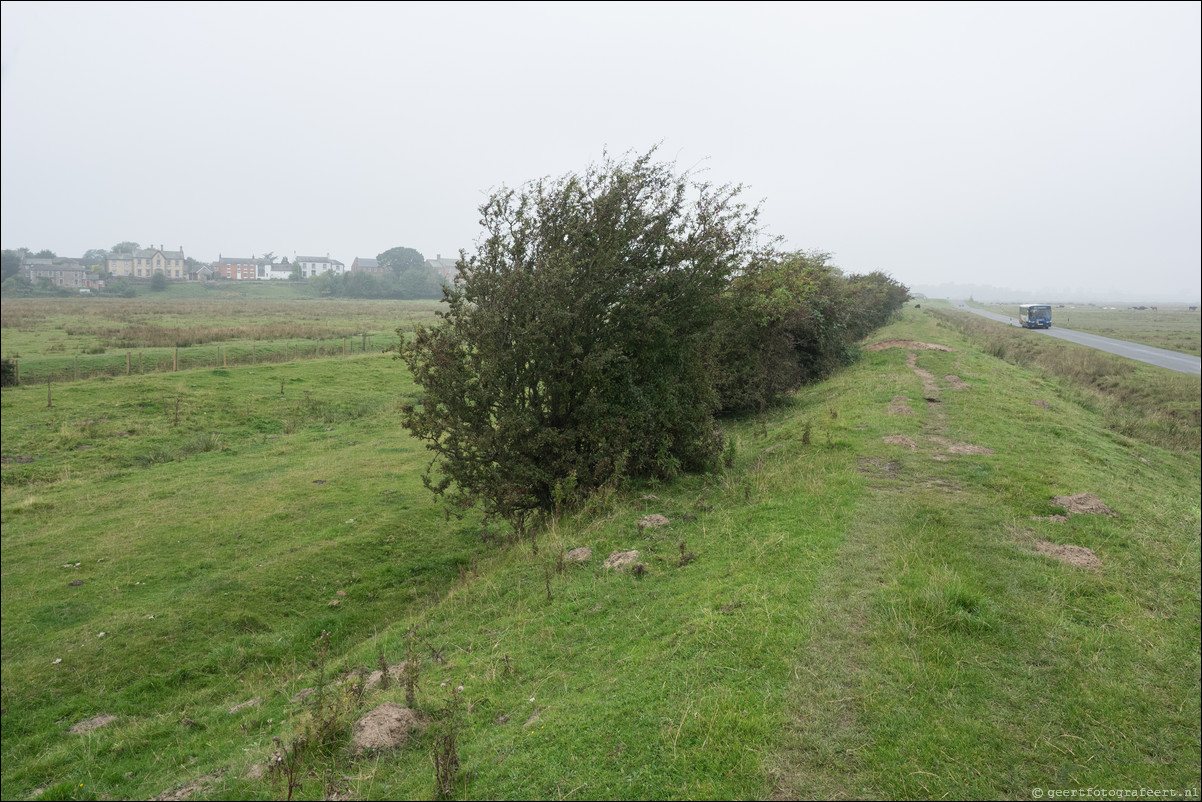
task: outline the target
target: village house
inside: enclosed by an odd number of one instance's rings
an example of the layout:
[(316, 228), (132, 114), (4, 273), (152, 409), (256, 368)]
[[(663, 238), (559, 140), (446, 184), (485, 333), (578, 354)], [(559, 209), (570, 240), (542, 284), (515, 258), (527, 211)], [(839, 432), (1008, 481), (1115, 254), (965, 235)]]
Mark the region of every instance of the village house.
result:
[(247, 258), (237, 257), (224, 257), (220, 255), (216, 267), (216, 275), (221, 278), (236, 280), (258, 280), (266, 277), (266, 272), (271, 266), (271, 260), (252, 257)]
[(362, 273), (372, 275), (383, 275), (384, 269), (375, 258), (356, 257), (352, 264), (350, 273)]
[(440, 278), (452, 283), (456, 278), (457, 274), (457, 270), (456, 266), (458, 262), (457, 258), (444, 259), (441, 254), (437, 254), (435, 259), (431, 260), (426, 260), (425, 265), (435, 271)]
[(306, 279), (327, 273), (332, 273), (336, 275), (343, 275), (346, 271), (344, 263), (330, 258), (327, 253), (326, 257), (306, 256), (296, 256), (293, 263), (301, 265), (301, 277)]
[(117, 277), (150, 278), (156, 273), (161, 273), (168, 279), (187, 279), (187, 269), (185, 263), (185, 256), (181, 246), (178, 251), (165, 251), (161, 245), (159, 248), (140, 249), (126, 253), (110, 253), (107, 258), (107, 270), (110, 275)]
[(36, 284), (42, 279), (48, 279), (54, 286), (77, 289), (97, 289), (103, 287), (103, 282), (98, 275), (87, 270), (78, 260), (66, 259), (51, 260), (47, 259), (30, 259), (24, 269), (25, 277), (32, 283)]

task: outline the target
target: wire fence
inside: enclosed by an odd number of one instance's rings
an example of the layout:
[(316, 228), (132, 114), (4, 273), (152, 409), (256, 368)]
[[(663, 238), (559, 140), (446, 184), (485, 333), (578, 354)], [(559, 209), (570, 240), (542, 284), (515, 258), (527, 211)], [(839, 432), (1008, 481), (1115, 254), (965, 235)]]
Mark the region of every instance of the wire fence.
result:
[(270, 342), (259, 344), (228, 346), (211, 345), (161, 349), (146, 349), (57, 357), (42, 357), (13, 360), (16, 384), (23, 385), (85, 381), (93, 379), (209, 368), (207, 369), (282, 363), (300, 360), (328, 358), (382, 351), (398, 342), (396, 336), (382, 337), (363, 335), (337, 340), (288, 343)]

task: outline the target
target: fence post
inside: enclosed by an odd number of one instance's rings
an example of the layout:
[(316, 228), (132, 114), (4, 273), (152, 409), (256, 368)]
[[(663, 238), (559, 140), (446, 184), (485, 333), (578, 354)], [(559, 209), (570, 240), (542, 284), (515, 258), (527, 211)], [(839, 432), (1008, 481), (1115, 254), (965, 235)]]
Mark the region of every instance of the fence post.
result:
[(174, 348), (173, 361), (173, 371), (178, 371), (178, 347)]
[(129, 376), (131, 372), (131, 352), (127, 350), (127, 368), (126, 375)]
[(139, 353), (139, 374), (142, 375), (143, 373), (143, 355), (141, 351)]
[(14, 379), (16, 384), (20, 385), (19, 363), (19, 359), (13, 359), (14, 371)]

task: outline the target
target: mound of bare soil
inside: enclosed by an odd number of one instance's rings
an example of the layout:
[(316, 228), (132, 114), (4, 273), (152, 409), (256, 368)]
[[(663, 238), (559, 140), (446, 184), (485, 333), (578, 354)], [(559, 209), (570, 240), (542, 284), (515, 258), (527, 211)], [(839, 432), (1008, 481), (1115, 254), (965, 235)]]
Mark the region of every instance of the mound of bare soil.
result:
[(640, 553), (636, 550), (632, 550), (624, 552), (615, 551), (604, 562), (603, 567), (607, 569), (615, 569), (621, 571), (630, 565), (635, 564)]
[(587, 547), (578, 547), (566, 552), (563, 558), (565, 562), (582, 563), (591, 558), (592, 554), (591, 548)]
[(423, 732), (427, 725), (426, 721), (411, 709), (393, 702), (385, 702), (369, 712), (354, 724), (352, 740), (353, 748), (356, 753), (371, 750), (385, 750), (394, 749), (404, 745), (413, 734)]
[(1117, 514), (1112, 510), (1095, 495), (1088, 493), (1083, 493), (1067, 496), (1058, 496), (1053, 499), (1053, 505), (1064, 507), (1071, 514), (1099, 514), (1117, 518)]
[(871, 351), (877, 351), (892, 348), (899, 348), (917, 350), (954, 351), (955, 349), (942, 345), (909, 340), (885, 340), (865, 346), (864, 350)]
[(1098, 567), (1102, 564), (1100, 558), (1090, 549), (1078, 546), (1057, 544), (1041, 540), (1035, 542), (1035, 551), (1079, 567)]

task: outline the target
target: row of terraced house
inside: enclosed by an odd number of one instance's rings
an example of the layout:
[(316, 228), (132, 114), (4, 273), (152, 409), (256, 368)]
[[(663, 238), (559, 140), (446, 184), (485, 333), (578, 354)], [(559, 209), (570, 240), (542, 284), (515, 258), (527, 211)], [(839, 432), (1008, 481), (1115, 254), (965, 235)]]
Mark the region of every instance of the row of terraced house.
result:
[[(99, 264), (85, 265), (81, 259), (26, 257), (22, 260), (22, 272), (33, 284), (44, 278), (56, 286), (83, 289), (104, 287), (102, 272), (114, 278), (152, 278), (157, 272), (170, 280), (205, 281), (217, 278), (233, 280), (286, 280), (296, 275), (303, 280), (330, 273), (337, 275), (360, 272), (377, 275), (385, 272), (374, 258), (356, 257), (349, 270), (344, 263), (329, 256), (296, 256), (293, 262), (276, 263), (271, 259), (251, 257), (226, 257), (221, 254), (215, 263), (205, 264), (186, 259), (182, 246), (178, 250), (170, 251), (160, 247), (108, 254), (102, 270)], [(453, 278), (456, 260), (443, 258), (439, 254), (436, 259), (425, 262), (443, 278)]]

